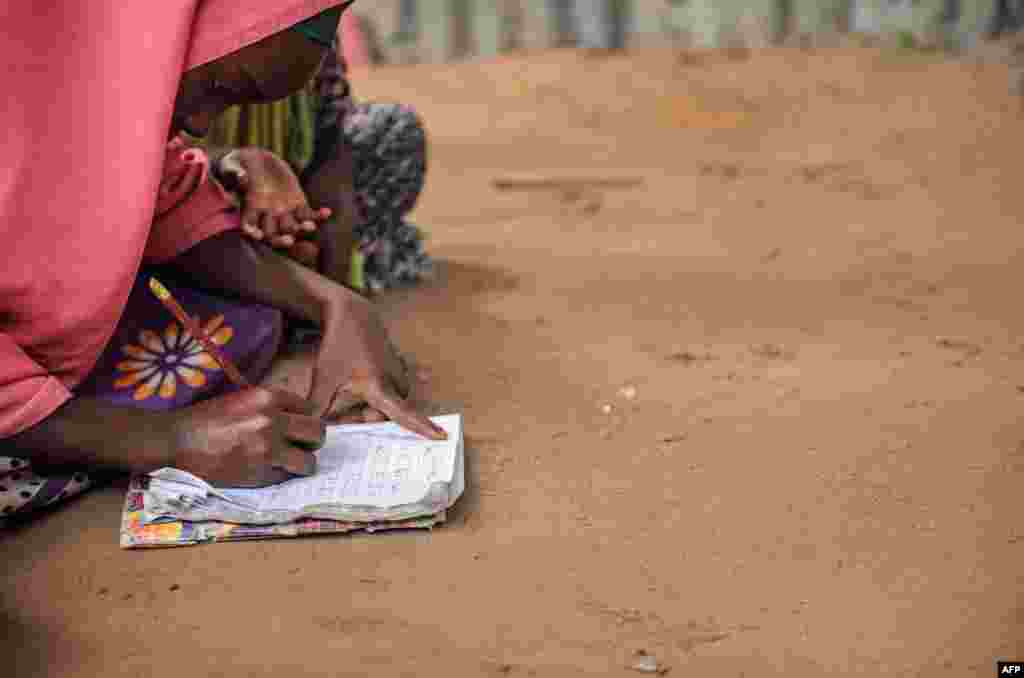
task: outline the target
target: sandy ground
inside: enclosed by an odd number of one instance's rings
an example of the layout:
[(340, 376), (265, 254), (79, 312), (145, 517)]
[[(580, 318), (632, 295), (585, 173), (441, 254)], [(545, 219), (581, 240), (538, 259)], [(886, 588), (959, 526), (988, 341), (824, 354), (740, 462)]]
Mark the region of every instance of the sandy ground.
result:
[[(0, 539), (3, 675), (122, 676), (628, 676), (635, 652), (645, 649), (678, 676), (991, 676), (996, 658), (1024, 658), (1024, 497), (1024, 347), (1016, 291), (1024, 281), (1020, 106), (1009, 94), (1006, 68), (952, 63), (909, 53), (863, 50), (684, 59), (663, 51), (595, 60), (570, 52), (455, 67), (384, 68), (356, 75), (359, 94), (416, 102), (433, 132), (432, 173), (416, 217), (431, 233), (440, 273), (432, 286), (382, 300), (402, 346), (430, 373), (425, 399), (466, 412), (470, 489), (449, 524), (433, 532), (213, 545), (162, 551), (124, 552), (116, 544), (123, 489), (104, 488)], [(492, 178), (529, 173), (642, 177), (643, 187), (579, 195), (495, 191)]]

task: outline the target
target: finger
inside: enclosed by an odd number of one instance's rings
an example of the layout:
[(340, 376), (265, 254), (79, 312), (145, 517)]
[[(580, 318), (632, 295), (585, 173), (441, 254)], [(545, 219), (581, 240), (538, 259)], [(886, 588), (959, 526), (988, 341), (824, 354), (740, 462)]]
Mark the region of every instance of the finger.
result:
[(264, 234), (265, 237), (271, 240), (279, 235), (277, 217), (268, 210), (265, 210), (261, 213), (259, 225)]
[(326, 438), (326, 426), (320, 417), (298, 415), (289, 413), (281, 413), (281, 421), (283, 428), (283, 435), (289, 441), (307, 450), (315, 450), (322, 447)]
[(339, 385), (337, 379), (328, 372), (319, 368), (314, 368), (313, 377), (308, 399), (315, 404), (315, 413), (322, 417), (329, 418), (346, 412), (354, 407), (365, 403), (365, 398), (353, 393)]
[(308, 208), (304, 207), (296, 209), (292, 214), (292, 217), (295, 221), (296, 232), (310, 233), (316, 231), (318, 227), (318, 225), (311, 215), (313, 211)]
[(363, 409), (353, 409), (348, 412), (324, 420), (333, 425), (340, 424), (362, 424), (366, 423)]
[(388, 421), (388, 416), (371, 407), (363, 408), (362, 415), (363, 421), (366, 423), (379, 423)]
[(327, 219), (331, 216), (332, 212), (329, 208), (314, 209), (308, 206), (298, 207), (294, 212), (294, 215), (297, 220), (314, 222), (323, 221)]
[(252, 238), (255, 240), (263, 240), (263, 233), (257, 228), (247, 223), (243, 222), (242, 225), (242, 230), (247, 236)]
[(295, 244), (295, 240), (294, 236), (285, 234), (287, 235), (278, 235), (270, 240), (273, 247), (286, 249), (290, 248)]
[(324, 408), (322, 416), (332, 422), (339, 421), (353, 415), (357, 417), (357, 421), (361, 421), (361, 413), (363, 408), (366, 407), (366, 400), (362, 395), (353, 394), (339, 388), (338, 393), (327, 402)]
[(223, 413), (239, 417), (238, 425), (242, 431), (257, 433), (269, 426), (278, 424), (279, 416), (284, 413), (310, 418), (316, 417), (316, 407), (314, 403), (289, 391), (253, 386), (214, 398), (192, 407), (215, 407)]
[(286, 470), (293, 475), (304, 476), (313, 475), (316, 471), (316, 456), (311, 452), (303, 450), (282, 440), (275, 448), (272, 463), (272, 467)]
[(300, 231), (300, 225), (293, 213), (287, 212), (279, 216), (279, 228), (281, 233), (294, 235)]
[(268, 389), (271, 397), (271, 405), (276, 408), (284, 412), (312, 417), (317, 416), (317, 408), (314, 402), (291, 392), (279, 389)]
[(389, 421), (388, 417), (374, 408), (362, 405), (353, 408), (330, 419), (330, 424), (357, 424), (380, 423)]
[(245, 403), (235, 402), (227, 402), (223, 412), (229, 416), (224, 420), (234, 435), (242, 437), (257, 437), (263, 435), (276, 424), (274, 419), (266, 414), (247, 411)]
[(243, 481), (231, 483), (229, 487), (246, 488), (259, 488), (268, 486), (278, 484), (295, 477), (294, 474), (282, 469), (275, 468), (272, 466), (265, 466), (259, 472), (259, 477)]
[(294, 209), (292, 213), (295, 219), (299, 221), (306, 221), (314, 219), (315, 210), (308, 206), (304, 205), (305, 206), (300, 206)]
[(198, 410), (209, 409), (215, 412), (239, 417), (241, 425), (246, 432), (258, 432), (261, 426), (265, 427), (272, 424), (272, 419), (268, 416), (267, 409), (275, 409), (275, 391), (257, 386), (253, 386), (215, 397), (190, 406)]
[(243, 226), (247, 226), (259, 234), (252, 236), (260, 240), (263, 238), (263, 233), (260, 226), (261, 212), (260, 210), (253, 208), (246, 208), (242, 214), (242, 220)]
[(372, 388), (367, 398), (368, 404), (402, 427), (433, 440), (444, 440), (448, 437), (446, 432), (423, 415), (417, 412), (405, 401), (398, 397), (394, 390), (377, 387)]

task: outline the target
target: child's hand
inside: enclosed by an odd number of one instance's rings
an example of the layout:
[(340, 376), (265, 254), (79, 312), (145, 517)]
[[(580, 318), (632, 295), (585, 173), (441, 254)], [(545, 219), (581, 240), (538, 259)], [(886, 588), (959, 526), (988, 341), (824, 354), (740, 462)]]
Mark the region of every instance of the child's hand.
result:
[(319, 223), (329, 218), (332, 211), (326, 208), (314, 209), (310, 207), (298, 178), (286, 162), (269, 151), (253, 147), (234, 150), (222, 158), (219, 165), (219, 172), (228, 187), (239, 192), (243, 199), (242, 230), (251, 237), (279, 248), (291, 248), (301, 236), (315, 231)]
[(247, 198), (242, 218), (242, 229), (245, 234), (254, 239), (266, 242), (275, 248), (290, 249), (302, 242), (301, 237), (317, 230), (318, 225), (330, 217), (331, 211), (326, 208), (315, 210), (307, 206), (300, 207), (291, 212), (282, 213), (275, 209), (259, 205), (254, 206)]

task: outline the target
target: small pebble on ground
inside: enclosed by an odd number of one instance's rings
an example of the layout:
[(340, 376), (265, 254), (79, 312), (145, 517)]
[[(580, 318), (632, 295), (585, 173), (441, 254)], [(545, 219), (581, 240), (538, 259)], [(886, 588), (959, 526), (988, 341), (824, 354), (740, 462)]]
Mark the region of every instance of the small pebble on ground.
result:
[(638, 650), (634, 656), (634, 660), (630, 667), (637, 672), (661, 675), (668, 673), (669, 667), (659, 663), (657, 659), (643, 650)]

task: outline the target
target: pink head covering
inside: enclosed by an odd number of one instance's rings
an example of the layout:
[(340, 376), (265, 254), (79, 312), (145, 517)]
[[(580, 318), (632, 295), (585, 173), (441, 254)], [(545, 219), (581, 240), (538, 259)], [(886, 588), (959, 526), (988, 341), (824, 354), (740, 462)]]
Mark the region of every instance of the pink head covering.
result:
[[(144, 254), (161, 259), (193, 244), (199, 238), (224, 227), (223, 223), (187, 237), (171, 231), (182, 219), (151, 231), (159, 188), (163, 204), (190, 181), (201, 212), (208, 215), (216, 201), (205, 184), (205, 159), (166, 145), (177, 85), (184, 70), (216, 59), (341, 3), (336, 0), (174, 0), (104, 3), (87, 0), (67, 0), (58, 3), (8, 2), (0, 4), (0, 54), (7, 65), (0, 119), (0, 245), (5, 253), (0, 275), (0, 439), (40, 422), (66, 400), (96, 362), (116, 326)], [(166, 160), (180, 181), (163, 178)]]

